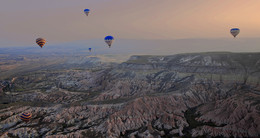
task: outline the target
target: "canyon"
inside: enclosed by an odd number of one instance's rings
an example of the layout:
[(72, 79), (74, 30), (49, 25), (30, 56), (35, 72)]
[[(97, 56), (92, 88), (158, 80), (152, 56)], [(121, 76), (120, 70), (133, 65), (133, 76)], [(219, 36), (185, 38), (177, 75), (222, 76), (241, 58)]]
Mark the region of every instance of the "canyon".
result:
[[(260, 53), (208, 52), (210, 53), (192, 53), (163, 56), (141, 55), (131, 56), (127, 61), (120, 63), (104, 63), (98, 58), (93, 57), (64, 60), (59, 59), (59, 63), (52, 60), (50, 65), (37, 70), (33, 70), (10, 74), (4, 80), (12, 85), (7, 89), (2, 89), (0, 96), (1, 101), (0, 108), (0, 137), (42, 137), (51, 138), (74, 137), (151, 137), (159, 138), (166, 137), (260, 137)], [(33, 115), (31, 120), (27, 123), (21, 121), (19, 117), (24, 112), (29, 112)], [(10, 80), (15, 77), (14, 81)]]

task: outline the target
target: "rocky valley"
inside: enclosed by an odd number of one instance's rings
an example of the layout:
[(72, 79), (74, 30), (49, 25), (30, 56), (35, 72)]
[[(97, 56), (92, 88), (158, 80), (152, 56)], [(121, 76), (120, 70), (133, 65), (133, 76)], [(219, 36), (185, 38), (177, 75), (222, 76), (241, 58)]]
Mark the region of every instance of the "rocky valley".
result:
[[(260, 53), (243, 53), (213, 52), (211, 53), (194, 53), (165, 56), (133, 56), (127, 61), (120, 63), (112, 63), (102, 62), (98, 57), (78, 58), (73, 59), (64, 57), (54, 58), (45, 57), (44, 62), (40, 59), (36, 61), (23, 58), (17, 64), (5, 66), (6, 60), (2, 61), (1, 68), (6, 70), (1, 71), (2, 78), (0, 88), (0, 136), (4, 138), (13, 137), (40, 137), (51, 138), (74, 137), (153, 137), (157, 138), (164, 137), (260, 137)], [(27, 123), (20, 120), (20, 115), (24, 112), (32, 112), (32, 119)], [(26, 59), (26, 68), (20, 65)]]

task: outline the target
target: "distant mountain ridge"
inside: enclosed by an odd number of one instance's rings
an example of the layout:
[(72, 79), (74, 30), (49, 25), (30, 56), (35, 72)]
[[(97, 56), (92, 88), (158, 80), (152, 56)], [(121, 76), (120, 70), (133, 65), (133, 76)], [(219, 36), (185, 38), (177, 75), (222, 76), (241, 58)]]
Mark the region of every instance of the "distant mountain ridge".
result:
[[(252, 53), (242, 53), (220, 52), (206, 52), (204, 53), (195, 53), (179, 54), (167, 56), (131, 56), (129, 60), (123, 63), (122, 66), (126, 65), (137, 64), (135, 65), (142, 64), (151, 65), (153, 69), (154, 68), (159, 67), (157, 68), (172, 69), (178, 69), (175, 67), (181, 66), (190, 67), (188, 68), (197, 67), (208, 67), (229, 68), (243, 68), (244, 65), (252, 70), (254, 69), (252, 68), (259, 69), (260, 69), (260, 52)], [(177, 70), (180, 71), (182, 70)]]

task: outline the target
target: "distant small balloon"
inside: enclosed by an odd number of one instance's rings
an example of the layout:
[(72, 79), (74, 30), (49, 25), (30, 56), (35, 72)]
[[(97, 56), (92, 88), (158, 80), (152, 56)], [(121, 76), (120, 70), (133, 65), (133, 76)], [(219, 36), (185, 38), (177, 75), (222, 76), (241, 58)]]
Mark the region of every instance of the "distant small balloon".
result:
[(107, 44), (108, 44), (109, 48), (110, 48), (114, 40), (114, 37), (112, 36), (106, 36), (105, 39), (104, 39)]
[(26, 122), (30, 121), (31, 117), (32, 119), (32, 114), (30, 113), (23, 113), (20, 117), (21, 120)]
[(230, 31), (230, 32), (234, 37), (234, 38), (240, 33), (240, 29), (238, 28), (232, 28)]
[(86, 15), (87, 17), (89, 14), (90, 10), (89, 9), (85, 9), (84, 12)]
[(42, 38), (38, 38), (37, 37), (36, 42), (41, 48), (45, 45), (46, 41), (46, 40)]

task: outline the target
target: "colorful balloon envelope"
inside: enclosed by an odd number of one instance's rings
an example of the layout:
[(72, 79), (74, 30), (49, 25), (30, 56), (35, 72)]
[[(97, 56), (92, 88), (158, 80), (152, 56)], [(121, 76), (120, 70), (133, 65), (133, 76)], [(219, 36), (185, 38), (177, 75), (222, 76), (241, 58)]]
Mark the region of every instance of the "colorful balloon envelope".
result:
[(41, 48), (45, 45), (46, 41), (46, 40), (42, 38), (38, 38), (37, 37), (36, 42)]
[(114, 40), (114, 37), (112, 36), (106, 36), (105, 39), (104, 39), (107, 44), (108, 44), (109, 48), (110, 48)]
[(30, 113), (23, 113), (20, 117), (21, 120), (26, 122), (30, 121), (31, 117), (32, 119), (32, 114)]
[(234, 38), (240, 33), (240, 29), (238, 28), (232, 28), (230, 31), (231, 35), (232, 34)]
[(86, 15), (87, 17), (89, 14), (90, 10), (89, 9), (85, 9), (84, 12)]

